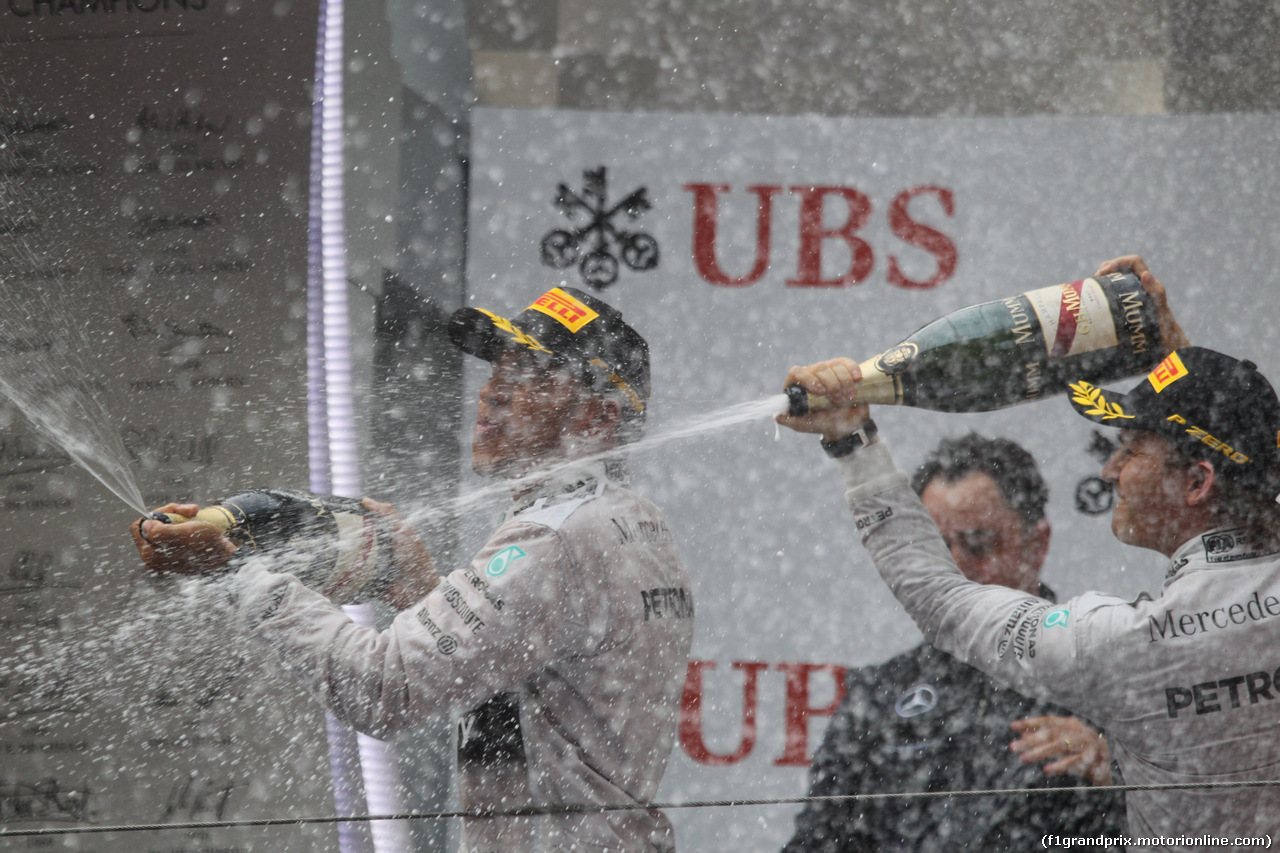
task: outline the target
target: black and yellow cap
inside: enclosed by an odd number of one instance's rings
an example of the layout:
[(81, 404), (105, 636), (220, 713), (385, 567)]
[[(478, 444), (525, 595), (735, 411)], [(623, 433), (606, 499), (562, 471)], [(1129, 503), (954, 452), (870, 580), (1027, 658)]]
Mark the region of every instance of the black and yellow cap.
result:
[(577, 289), (557, 287), (547, 291), (514, 318), (508, 319), (485, 309), (466, 307), (454, 311), (449, 322), (450, 340), (462, 351), (490, 362), (495, 361), (505, 349), (514, 347), (546, 355), (554, 363), (569, 363), (590, 368), (620, 392), (636, 413), (644, 413), (650, 394), (650, 371), (648, 346), (644, 338), (623, 320), (621, 313), (606, 303)]
[(1258, 370), (1255, 364), (1200, 347), (1185, 347), (1170, 354), (1127, 394), (1109, 392), (1083, 381), (1070, 384), (1071, 402), (1081, 415), (1101, 425), (1156, 431), (1189, 456), (1212, 462), (1221, 475), (1275, 494), (1280, 482), (1280, 401), (1268, 380)]

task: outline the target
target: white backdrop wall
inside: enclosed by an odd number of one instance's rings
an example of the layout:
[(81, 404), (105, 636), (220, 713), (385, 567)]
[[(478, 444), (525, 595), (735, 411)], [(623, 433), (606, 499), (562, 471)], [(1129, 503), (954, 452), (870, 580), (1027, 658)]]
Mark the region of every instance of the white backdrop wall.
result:
[[(651, 341), (655, 391), (650, 434), (779, 390), (788, 366), (838, 355), (868, 358), (949, 309), (1089, 276), (1103, 259), (1140, 252), (1171, 290), (1171, 301), (1194, 342), (1254, 360), (1271, 376), (1280, 378), (1280, 354), (1274, 344), (1277, 250), (1274, 217), (1280, 171), (1273, 165), (1280, 120), (1265, 116), (978, 119), (850, 119), (480, 110), (474, 114), (468, 288), (473, 304), (516, 313), (551, 285), (586, 287), (580, 268), (545, 264), (541, 249), (548, 234), (607, 221), (613, 235), (599, 247), (619, 261), (617, 279), (600, 290)], [(919, 635), (876, 576), (845, 513), (839, 481), (812, 439), (783, 435), (761, 420), (667, 445), (635, 459), (638, 486), (663, 507), (688, 561), (696, 584), (697, 628), (677, 745), (660, 794), (663, 801), (803, 796), (809, 759), (826, 723), (841, 667), (875, 663), (918, 642)], [(904, 409), (879, 411), (876, 418), (903, 468), (912, 469), (940, 438), (973, 430), (1017, 439), (1035, 455), (1050, 485), (1053, 537), (1045, 579), (1063, 597), (1094, 588), (1128, 596), (1157, 589), (1164, 572), (1158, 556), (1121, 546), (1110, 537), (1108, 515), (1086, 514), (1074, 505), (1077, 486), (1101, 467), (1088, 451), (1094, 428), (1055, 398), (1001, 412), (959, 416)], [(791, 834), (794, 806), (673, 810), (683, 850), (776, 851)], [(577, 197), (563, 209), (556, 204), (561, 184)], [(712, 198), (716, 216), (714, 242), (707, 227)], [(770, 204), (766, 238), (760, 200)]]

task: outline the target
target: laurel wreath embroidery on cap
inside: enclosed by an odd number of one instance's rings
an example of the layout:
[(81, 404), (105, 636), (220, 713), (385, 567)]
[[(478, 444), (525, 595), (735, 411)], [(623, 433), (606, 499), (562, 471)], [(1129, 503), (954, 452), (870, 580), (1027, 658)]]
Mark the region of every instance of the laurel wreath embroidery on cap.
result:
[(1109, 403), (1103, 394), (1102, 390), (1086, 382), (1071, 383), (1069, 386), (1072, 391), (1072, 401), (1082, 406), (1090, 406), (1083, 414), (1093, 416), (1099, 416), (1106, 420), (1119, 418), (1132, 419), (1132, 415), (1126, 414), (1119, 404)]
[(484, 309), (477, 309), (491, 318), (496, 327), (513, 338), (515, 342), (535, 351), (552, 354), (550, 350), (545, 347), (533, 337), (517, 328), (508, 320)]

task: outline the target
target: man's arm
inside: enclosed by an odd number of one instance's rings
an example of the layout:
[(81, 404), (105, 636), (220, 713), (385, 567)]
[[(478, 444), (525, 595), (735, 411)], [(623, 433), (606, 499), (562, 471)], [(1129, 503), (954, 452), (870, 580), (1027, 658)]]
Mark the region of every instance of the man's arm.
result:
[(864, 544), (878, 571), (925, 636), (926, 641), (1024, 694), (1040, 696), (1067, 707), (1078, 708), (1085, 699), (1080, 688), (1076, 636), (1079, 621), (1070, 617), (1072, 601), (1061, 605), (1004, 586), (978, 584), (965, 577), (956, 566), (931, 517), (896, 466), (884, 442), (874, 443), (853, 456), (836, 460), (846, 484), (846, 497)]
[[(362, 732), (383, 737), (434, 716), (473, 707), (538, 670), (547, 661), (590, 645), (592, 619), (576, 611), (594, 577), (573, 564), (557, 532), (541, 525), (516, 522), (503, 526), (467, 568), (452, 573), (381, 632), (354, 622), (347, 614), (289, 574), (270, 572), (270, 557), (263, 555), (246, 560), (238, 572), (222, 580), (247, 631), (273, 647), (282, 662), (335, 715)], [(505, 558), (502, 572), (485, 570)], [(162, 528), (185, 528), (190, 522)]]
[[(171, 503), (156, 510), (174, 520), (169, 524), (149, 517), (139, 519), (131, 525), (131, 535), (146, 568), (151, 573), (192, 577), (216, 575), (228, 569), (239, 549), (226, 535), (212, 524), (196, 519), (199, 505)], [(380, 528), (390, 532), (391, 558), (395, 577), (377, 596), (400, 612), (418, 602), (440, 582), (432, 558), (415, 530), (389, 505), (366, 497), (361, 504), (378, 519)]]
[[(778, 422), (797, 431), (821, 434), (827, 451), (836, 455), (847, 487), (846, 497), (863, 539), (879, 571), (930, 642), (1019, 690), (1036, 693), (1101, 721), (1106, 710), (1096, 705), (1096, 691), (1082, 688), (1085, 676), (1077, 661), (1081, 648), (1102, 645), (1125, 624), (1115, 607), (1098, 607), (1116, 601), (1090, 594), (1086, 606), (1075, 600), (1061, 607), (1000, 587), (983, 586), (970, 581), (956, 568), (933, 523), (881, 442), (874, 438), (863, 447), (841, 440), (870, 423), (870, 409), (864, 405), (849, 405), (797, 417), (779, 416)], [(798, 384), (811, 394), (825, 396), (838, 407), (855, 399), (861, 371), (852, 359), (836, 359), (805, 367), (792, 367), (784, 386)], [(1190, 343), (1169, 307), (1166, 289), (1137, 254), (1104, 261), (1096, 274), (1130, 271), (1137, 275), (1155, 307), (1165, 353)]]
[[(1068, 707), (1079, 707), (1082, 701), (1074, 642), (1077, 620), (1041, 625), (1058, 607), (1045, 600), (1010, 588), (973, 583), (958, 570), (931, 517), (909, 486), (907, 475), (899, 469), (878, 434), (863, 446), (838, 456), (836, 463), (846, 484), (846, 499), (864, 543), (877, 569), (930, 643), (1021, 692), (1042, 696)], [(836, 401), (854, 399), (860, 374), (851, 359), (837, 359), (791, 370), (785, 382)], [(797, 417), (778, 417), (780, 423), (798, 431), (820, 434), (828, 444), (870, 423), (868, 406), (848, 406)]]
[(581, 603), (591, 600), (592, 575), (573, 564), (558, 532), (536, 524), (517, 522), (503, 526), (466, 568), (452, 572), (421, 601), (399, 615), (384, 632), (355, 624), (346, 614), (292, 578), (249, 567), (239, 573), (238, 611), (250, 633), (273, 647), (281, 659), (335, 715), (361, 731), (381, 737), (434, 716), (470, 709), (542, 669), (548, 661), (578, 653), (593, 646), (595, 620), (581, 612)]

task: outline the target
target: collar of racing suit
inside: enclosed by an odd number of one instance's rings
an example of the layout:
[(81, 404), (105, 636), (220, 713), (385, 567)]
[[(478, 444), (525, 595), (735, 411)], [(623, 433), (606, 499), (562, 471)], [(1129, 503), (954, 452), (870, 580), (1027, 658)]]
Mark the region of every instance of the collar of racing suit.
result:
[(625, 469), (613, 460), (591, 460), (560, 465), (548, 472), (525, 478), (513, 485), (513, 503), (504, 517), (521, 513), (537, 504), (559, 497), (581, 492), (596, 492), (606, 484), (627, 485), (627, 479)]
[(1186, 572), (1207, 568), (1212, 568), (1245, 560), (1269, 556), (1278, 553), (1274, 547), (1261, 541), (1257, 535), (1244, 528), (1216, 529), (1196, 536), (1186, 542), (1173, 554), (1165, 579), (1165, 586)]

